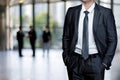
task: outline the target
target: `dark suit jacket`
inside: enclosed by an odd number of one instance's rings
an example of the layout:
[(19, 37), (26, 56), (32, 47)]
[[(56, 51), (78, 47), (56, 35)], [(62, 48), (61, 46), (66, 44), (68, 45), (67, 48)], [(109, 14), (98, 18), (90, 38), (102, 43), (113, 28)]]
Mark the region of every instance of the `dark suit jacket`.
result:
[(36, 33), (34, 29), (28, 32), (30, 41), (32, 43), (34, 43), (36, 39)]
[(18, 30), (17, 35), (18, 44), (21, 45), (22, 48), (23, 44), (24, 33), (19, 31)]
[[(104, 64), (105, 63), (107, 66), (108, 69), (111, 65), (111, 63), (115, 53), (117, 42), (117, 35), (115, 22), (113, 14), (111, 9), (106, 8), (96, 4), (95, 7), (94, 17), (93, 22), (93, 32), (95, 41), (97, 48), (97, 49), (99, 53), (102, 57), (101, 58)], [(63, 48), (62, 46), (63, 50), (63, 59), (65, 63), (66, 64), (72, 53), (75, 49), (76, 44), (78, 39), (78, 26), (81, 8), (82, 6), (80, 5), (78, 6), (72, 7), (68, 9), (65, 19), (64, 25), (63, 36), (62, 42)]]
[(42, 39), (44, 43), (48, 43), (51, 39), (51, 32), (49, 30), (48, 32), (44, 31), (43, 30)]

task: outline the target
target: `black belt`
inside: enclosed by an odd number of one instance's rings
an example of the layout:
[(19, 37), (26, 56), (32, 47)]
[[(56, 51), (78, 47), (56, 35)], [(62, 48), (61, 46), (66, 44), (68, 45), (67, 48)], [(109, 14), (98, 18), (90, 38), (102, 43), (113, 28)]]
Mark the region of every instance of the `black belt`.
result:
[[(89, 58), (95, 58), (100, 55), (97, 53), (93, 53), (95, 54), (89, 54)], [(82, 58), (82, 55), (75, 52), (73, 54), (74, 56), (78, 56)]]

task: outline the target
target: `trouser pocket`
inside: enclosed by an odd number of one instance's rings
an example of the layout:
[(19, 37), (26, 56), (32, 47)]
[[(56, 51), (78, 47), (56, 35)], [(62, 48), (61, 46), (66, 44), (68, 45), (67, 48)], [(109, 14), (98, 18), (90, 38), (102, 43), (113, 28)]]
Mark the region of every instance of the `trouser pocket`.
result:
[(70, 68), (70, 70), (76, 67), (77, 66), (78, 58), (77, 56), (73, 56), (69, 57), (69, 59), (67, 61), (67, 66), (69, 70)]

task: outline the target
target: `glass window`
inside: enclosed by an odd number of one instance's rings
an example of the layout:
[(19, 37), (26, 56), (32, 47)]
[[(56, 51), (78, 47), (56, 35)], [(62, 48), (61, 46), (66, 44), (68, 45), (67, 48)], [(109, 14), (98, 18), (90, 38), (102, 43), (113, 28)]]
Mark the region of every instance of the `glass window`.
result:
[(62, 43), (61, 39), (62, 41), (62, 33), (63, 29), (64, 19), (65, 14), (64, 10), (65, 6), (64, 8), (64, 2), (60, 2), (56, 3), (51, 3), (50, 6), (50, 16), (49, 14), (50, 18), (50, 27), (52, 34), (52, 47), (55, 48), (61, 48), (62, 47), (61, 43)]
[(111, 8), (111, 5), (109, 4), (104, 3), (100, 3), (100, 5), (105, 6), (103, 7)]
[[(33, 17), (32, 14), (33, 16), (32, 12), (33, 14), (32, 10), (33, 12), (32, 5), (33, 4), (26, 4), (28, 5), (23, 5), (22, 8), (22, 24), (23, 30), (26, 36), (26, 34), (28, 34), (30, 24), (31, 25), (33, 25), (32, 21), (33, 19)], [(24, 48), (30, 48), (29, 38), (28, 37), (24, 37)]]
[(19, 6), (14, 6), (10, 8), (10, 27), (12, 27), (17, 26), (18, 28), (19, 24)]
[(120, 5), (120, 0), (114, 0), (114, 3)]
[(100, 0), (101, 2), (110, 3), (112, 1), (110, 0)]
[[(118, 44), (117, 47), (119, 51), (120, 49), (120, 17), (117, 16), (120, 16), (120, 10), (119, 12), (120, 8), (120, 4), (118, 5), (119, 4), (115, 5), (114, 6), (114, 12), (116, 24), (117, 28), (118, 38)], [(118, 3), (120, 2), (119, 0)], [(116, 1), (117, 0), (115, 0), (115, 1)]]
[(24, 28), (28, 28), (30, 24), (31, 26), (32, 24), (32, 12), (33, 14), (32, 9), (33, 11), (32, 6), (31, 4), (28, 5), (23, 5), (22, 8), (22, 21), (23, 25), (22, 23), (23, 27)]
[(47, 5), (48, 7), (47, 3), (38, 3), (40, 4), (35, 4), (35, 27), (37, 35), (36, 46), (37, 47), (42, 47), (42, 43), (41, 45), (42, 41), (42, 32), (44, 29), (44, 28), (47, 24)]
[(66, 10), (70, 7), (80, 5), (82, 3), (79, 1), (67, 1), (66, 4)]
[(20, 25), (19, 20), (20, 22), (19, 17), (19, 6), (17, 5), (18, 6), (14, 6), (10, 8), (10, 47), (11, 49), (15, 49), (19, 46), (17, 46), (16, 33), (18, 31), (19, 23)]
[(113, 8), (114, 12), (116, 23), (117, 26), (120, 27), (120, 18), (117, 16), (120, 16), (120, 10), (119, 12), (120, 8), (120, 5), (114, 5), (114, 10)]
[(50, 6), (50, 19), (51, 25), (49, 26), (54, 26), (55, 24), (56, 23), (52, 24), (54, 22), (56, 22), (57, 27), (63, 27), (64, 13), (64, 7), (65, 9), (64, 4), (63, 2), (59, 2), (57, 3), (51, 3)]

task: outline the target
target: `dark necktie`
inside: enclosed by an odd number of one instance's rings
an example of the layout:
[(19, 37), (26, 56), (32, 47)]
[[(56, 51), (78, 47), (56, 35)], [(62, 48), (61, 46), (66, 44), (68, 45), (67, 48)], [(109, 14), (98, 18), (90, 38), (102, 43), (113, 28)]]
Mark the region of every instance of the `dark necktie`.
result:
[(84, 11), (85, 15), (83, 25), (83, 37), (82, 41), (83, 39), (82, 44), (82, 57), (86, 60), (87, 59), (89, 55), (88, 56), (89, 52), (89, 47), (88, 38), (89, 40), (88, 35), (88, 14), (89, 12), (88, 11)]

